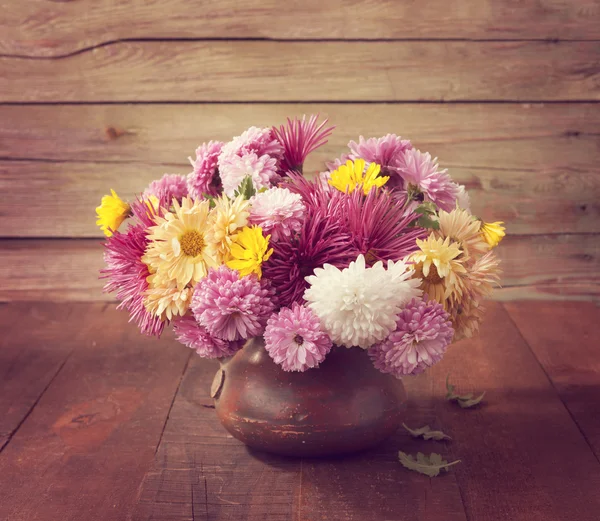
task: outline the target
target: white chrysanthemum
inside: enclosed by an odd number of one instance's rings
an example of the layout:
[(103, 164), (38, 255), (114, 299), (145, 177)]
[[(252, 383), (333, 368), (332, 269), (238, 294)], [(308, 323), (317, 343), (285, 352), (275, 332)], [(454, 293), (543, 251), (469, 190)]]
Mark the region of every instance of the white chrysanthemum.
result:
[(342, 270), (328, 264), (315, 270), (315, 275), (306, 278), (310, 286), (303, 295), (309, 306), (319, 318), (324, 331), (329, 334), (335, 344), (348, 347), (357, 346), (365, 349), (385, 339), (396, 327), (397, 316), (403, 306), (414, 297), (420, 296), (422, 292), (419, 288), (421, 282), (418, 278), (410, 279), (414, 274), (403, 261), (388, 261), (387, 270), (380, 260), (368, 269), (363, 255), (359, 255), (356, 261), (351, 263), (349, 267)]
[(265, 234), (271, 234), (272, 241), (277, 241), (285, 237), (289, 237), (293, 232), (297, 232), (301, 229), (305, 210), (300, 194), (296, 194), (285, 188), (273, 187), (252, 197), (251, 201), (250, 216), (250, 223), (260, 226)]
[(468, 193), (464, 185), (458, 185), (457, 202), (458, 207), (468, 211), (470, 211), (470, 198)]

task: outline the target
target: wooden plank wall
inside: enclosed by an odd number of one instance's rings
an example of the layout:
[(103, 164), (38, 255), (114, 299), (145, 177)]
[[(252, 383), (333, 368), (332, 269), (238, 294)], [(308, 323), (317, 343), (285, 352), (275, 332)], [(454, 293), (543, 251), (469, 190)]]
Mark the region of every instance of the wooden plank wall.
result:
[(504, 289), (498, 292), (499, 299), (534, 298), (600, 299), (600, 2), (596, 0), (434, 0), (416, 3), (405, 0), (207, 1), (81, 0), (74, 2), (12, 2), (0, 15), (0, 300), (70, 299), (103, 300), (97, 272), (101, 265), (101, 237), (94, 225), (94, 207), (109, 187), (129, 198), (162, 173), (188, 173), (187, 158), (201, 141), (230, 138), (250, 125), (275, 125), (289, 115), (320, 112), (339, 127), (327, 146), (318, 151), (309, 164), (315, 171), (326, 157), (337, 157), (349, 139), (362, 135), (401, 134), (440, 158), (440, 163), (471, 190), (474, 211), (487, 220), (506, 220), (509, 234), (499, 251), (504, 261)]

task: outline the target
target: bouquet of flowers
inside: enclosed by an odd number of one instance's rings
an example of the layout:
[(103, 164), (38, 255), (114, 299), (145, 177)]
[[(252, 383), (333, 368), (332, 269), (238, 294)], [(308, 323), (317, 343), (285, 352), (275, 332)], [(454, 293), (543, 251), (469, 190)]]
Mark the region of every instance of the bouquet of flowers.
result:
[[(160, 336), (166, 325), (172, 325), (177, 339), (207, 359), (233, 356), (249, 338), (263, 336), (267, 353), (285, 371), (303, 371), (318, 367), (334, 346), (366, 349), (376, 368), (399, 377), (419, 373), (440, 360), (451, 342), (474, 335), (483, 316), (482, 301), (499, 282), (499, 262), (493, 250), (505, 234), (501, 222), (487, 224), (471, 214), (466, 187), (456, 184), (432, 156), (413, 147), (411, 142), (393, 134), (350, 142), (346, 152), (309, 177), (303, 167), (307, 155), (326, 143), (333, 128), (313, 117), (289, 120), (282, 127), (250, 128), (227, 143), (212, 141), (198, 146), (189, 176), (169, 174), (154, 182), (132, 202), (123, 202), (114, 191), (101, 199), (97, 223), (105, 233), (105, 290), (114, 294), (144, 334)], [(119, 231), (125, 219), (129, 222), (125, 230)]]

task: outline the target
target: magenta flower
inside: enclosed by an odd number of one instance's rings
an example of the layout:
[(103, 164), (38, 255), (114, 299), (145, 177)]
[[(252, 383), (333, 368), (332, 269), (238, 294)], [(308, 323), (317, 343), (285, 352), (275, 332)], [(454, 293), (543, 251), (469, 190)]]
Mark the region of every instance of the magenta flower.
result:
[(318, 119), (318, 115), (311, 115), (306, 122), (306, 115), (300, 120), (295, 118), (294, 120), (287, 119), (287, 125), (283, 125), (278, 128), (274, 127), (273, 132), (283, 147), (283, 157), (281, 163), (282, 170), (287, 171), (297, 171), (302, 172), (304, 162), (307, 156), (313, 151), (327, 143), (327, 139), (335, 127), (325, 127), (328, 121), (326, 118), (321, 124), (317, 124)]
[(397, 317), (396, 329), (386, 340), (369, 348), (369, 354), (374, 363), (375, 367), (384, 373), (390, 373), (399, 378), (405, 375), (412, 375), (420, 373), (440, 361), (452, 339), (454, 334), (448, 315), (440, 304), (433, 300), (424, 300), (415, 298), (410, 301)]
[(170, 206), (172, 199), (176, 199), (180, 202), (182, 198), (188, 195), (188, 191), (187, 180), (185, 176), (174, 174), (166, 174), (160, 179), (152, 182), (144, 192), (143, 197), (147, 198), (148, 196), (152, 195), (159, 199), (160, 202), (166, 206)]
[(271, 234), (271, 242), (275, 242), (285, 237), (289, 237), (293, 234), (299, 232), (301, 228), (305, 210), (301, 196), (292, 192), (285, 188), (273, 187), (252, 197), (251, 204), (249, 222), (257, 225), (261, 227), (264, 235)]
[(179, 342), (195, 350), (197, 354), (204, 358), (221, 358), (231, 356), (237, 352), (243, 345), (244, 341), (237, 341), (231, 342), (214, 337), (189, 314), (173, 322), (173, 327), (176, 338)]
[(187, 176), (187, 183), (189, 194), (193, 199), (203, 199), (206, 195), (214, 197), (220, 195), (221, 191), (221, 181), (218, 173), (217, 162), (224, 143), (216, 141), (209, 141), (208, 143), (204, 143), (196, 149), (196, 159), (188, 158), (193, 167), (193, 171)]
[(439, 170), (436, 157), (434, 160), (429, 153), (423, 153), (416, 149), (409, 149), (404, 153), (402, 162), (399, 167), (399, 174), (404, 180), (404, 187), (403, 192), (413, 201), (431, 201), (443, 210), (449, 212), (455, 208), (457, 198), (460, 192), (458, 185), (453, 182), (445, 169)]
[(109, 280), (104, 287), (104, 292), (115, 292), (115, 296), (120, 302), (117, 309), (126, 309), (130, 314), (130, 320), (136, 323), (142, 333), (149, 335), (160, 336), (164, 328), (164, 322), (147, 311), (144, 305), (144, 296), (148, 286), (147, 278), (150, 274), (147, 265), (140, 261), (147, 247), (147, 228), (142, 224), (138, 223), (129, 226), (125, 233), (115, 231), (105, 244), (104, 259), (107, 267), (101, 270), (101, 278)]
[(318, 317), (309, 309), (294, 302), (291, 308), (283, 308), (276, 314), (272, 315), (268, 321), (264, 336), (266, 350), (276, 363), (280, 365), (284, 371), (303, 371), (317, 366), (321, 363), (332, 348), (332, 343), (328, 335), (321, 330)]
[(238, 272), (222, 265), (217, 269), (212, 268), (206, 277), (199, 282), (195, 289), (191, 305), (192, 312), (200, 325), (204, 326), (211, 335), (222, 340), (233, 341), (250, 338), (262, 334), (269, 316), (274, 311), (275, 307), (269, 288), (263, 284), (253, 275), (240, 278)]
[(357, 251), (365, 256), (368, 265), (372, 265), (379, 260), (399, 260), (418, 249), (415, 239), (424, 238), (427, 234), (427, 230), (417, 227), (409, 227), (410, 223), (414, 221), (418, 216), (412, 212), (405, 212), (396, 199), (386, 190), (371, 190), (367, 196), (363, 195), (361, 191), (357, 190), (347, 198), (346, 209), (344, 213), (347, 223), (347, 228)]

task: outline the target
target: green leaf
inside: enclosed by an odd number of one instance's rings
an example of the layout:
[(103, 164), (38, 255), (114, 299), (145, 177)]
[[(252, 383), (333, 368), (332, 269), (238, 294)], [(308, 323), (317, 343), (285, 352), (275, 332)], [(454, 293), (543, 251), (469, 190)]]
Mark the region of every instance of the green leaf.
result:
[(425, 440), (429, 440), (431, 439), (439, 441), (442, 440), (451, 440), (451, 437), (441, 431), (437, 431), (433, 430), (427, 425), (423, 427), (415, 429), (410, 429), (407, 425), (403, 423), (403, 427), (414, 437), (421, 437)]
[(206, 201), (207, 200), (209, 203), (209, 207), (210, 209), (215, 208), (216, 204), (215, 198), (212, 196), (208, 194), (203, 193), (202, 195)]
[(432, 217), (428, 214), (422, 214), (416, 221), (417, 226), (424, 228), (430, 228), (436, 230), (440, 229), (439, 228), (439, 223), (437, 220), (430, 218)]
[(428, 456), (420, 452), (417, 454), (416, 458), (413, 456), (400, 451), (399, 454), (399, 459), (402, 465), (406, 468), (431, 477), (438, 476), (441, 470), (448, 471), (449, 467), (460, 462), (459, 460), (449, 463), (443, 459), (441, 455), (433, 453)]
[(247, 200), (254, 196), (256, 192), (252, 181), (252, 177), (248, 174), (242, 181), (234, 193), (234, 197), (237, 197), (241, 195)]
[(486, 393), (484, 390), (479, 396), (475, 397), (473, 393), (469, 393), (464, 395), (459, 395), (455, 393), (455, 386), (449, 383), (449, 379), (450, 375), (448, 373), (446, 380), (446, 386), (447, 390), (446, 399), (449, 401), (456, 401), (461, 408), (469, 408), (478, 405), (483, 399)]

